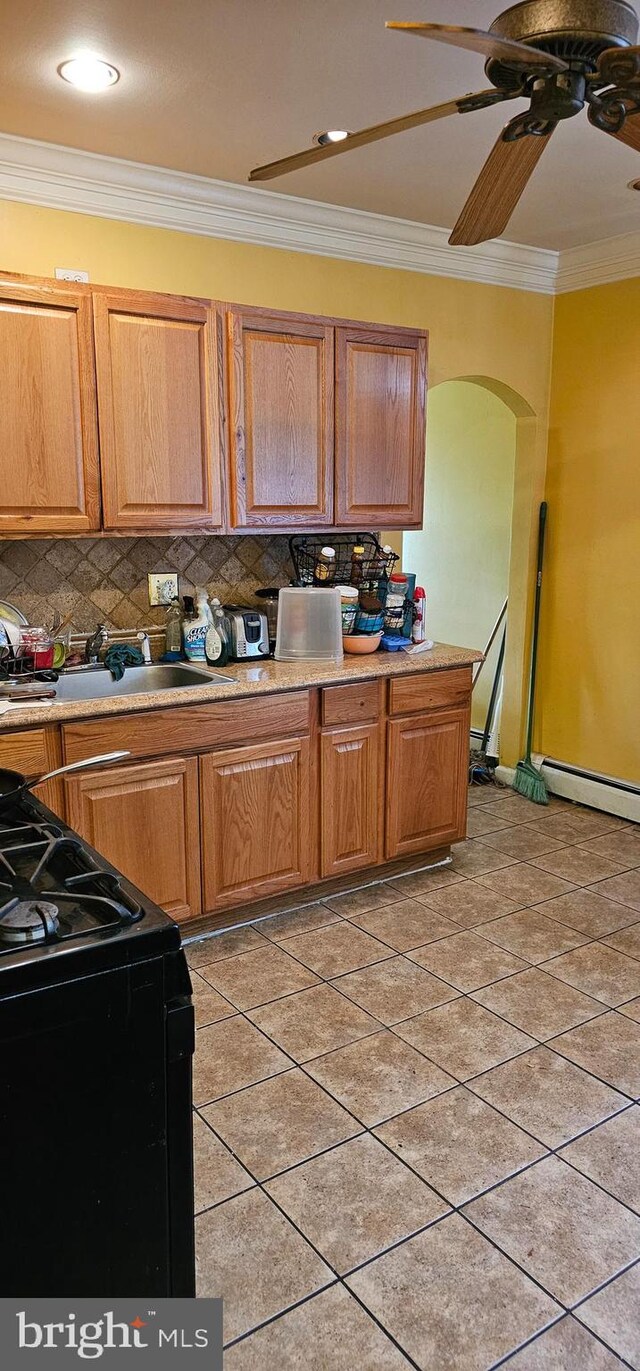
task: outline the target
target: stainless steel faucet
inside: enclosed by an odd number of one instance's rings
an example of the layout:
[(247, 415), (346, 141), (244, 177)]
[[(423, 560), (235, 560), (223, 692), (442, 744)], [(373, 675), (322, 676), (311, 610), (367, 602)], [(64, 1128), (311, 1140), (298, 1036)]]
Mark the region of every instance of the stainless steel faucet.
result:
[(87, 640), (85, 647), (85, 659), (87, 663), (95, 664), (99, 662), (100, 653), (101, 649), (105, 646), (108, 640), (108, 631), (104, 625), (98, 625), (95, 631)]

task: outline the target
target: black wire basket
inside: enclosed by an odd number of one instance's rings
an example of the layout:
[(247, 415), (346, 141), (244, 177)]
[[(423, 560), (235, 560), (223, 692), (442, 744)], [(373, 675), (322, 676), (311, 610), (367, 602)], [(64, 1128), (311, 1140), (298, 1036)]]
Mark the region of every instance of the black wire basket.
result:
[[(377, 587), (383, 593), (380, 597), (383, 603), (386, 598), (386, 584), (399, 558), (394, 551), (385, 551), (373, 533), (360, 533), (338, 534), (327, 532), (323, 534), (307, 535), (294, 535), (288, 540), (294, 572), (295, 585), (322, 587), (355, 584), (366, 587), (372, 591)], [(321, 549), (328, 545), (335, 550), (335, 564), (330, 569), (330, 580), (326, 575), (327, 564), (321, 562)], [(356, 547), (362, 547), (364, 551), (357, 563), (357, 581), (354, 577), (353, 552)], [(321, 574), (317, 576), (317, 569), (322, 566)]]

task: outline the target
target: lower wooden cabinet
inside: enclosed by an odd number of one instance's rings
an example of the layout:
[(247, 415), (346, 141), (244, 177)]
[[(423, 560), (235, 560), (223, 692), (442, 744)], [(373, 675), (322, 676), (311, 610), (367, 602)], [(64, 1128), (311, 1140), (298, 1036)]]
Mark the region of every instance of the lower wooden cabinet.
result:
[[(0, 767), (28, 777), (43, 774), (62, 765), (62, 751), (59, 730), (55, 728), (38, 728), (21, 731), (10, 732), (0, 737)], [(35, 788), (34, 795), (56, 815), (65, 819), (65, 798), (62, 778), (57, 778)]]
[(425, 851), (464, 838), (466, 823), (467, 783), (470, 717), (468, 707), (388, 721), (387, 745), (386, 859)]
[(300, 891), (319, 880), (335, 880), (399, 858), (425, 855), (465, 838), (471, 677), (469, 668), (450, 670), (410, 673), (385, 681), (346, 682), (314, 691), (306, 689), (67, 724), (8, 732), (0, 738), (0, 765), (31, 774), (125, 745), (133, 756), (127, 764), (60, 777), (37, 792), (52, 809), (156, 903), (179, 921), (206, 913), (222, 914), (287, 891)]
[(130, 880), (172, 917), (180, 921), (201, 912), (200, 853), (198, 802), (198, 758), (179, 758), (140, 765), (116, 767), (65, 779), (68, 823)]
[(328, 877), (376, 864), (381, 860), (381, 821), (383, 814), (383, 782), (380, 760), (380, 727), (376, 724), (324, 731), (321, 738), (321, 876)]
[(310, 841), (309, 808), (309, 740), (306, 736), (216, 752), (201, 756), (201, 819), (204, 907), (206, 912), (262, 898), (304, 883), (308, 877)]

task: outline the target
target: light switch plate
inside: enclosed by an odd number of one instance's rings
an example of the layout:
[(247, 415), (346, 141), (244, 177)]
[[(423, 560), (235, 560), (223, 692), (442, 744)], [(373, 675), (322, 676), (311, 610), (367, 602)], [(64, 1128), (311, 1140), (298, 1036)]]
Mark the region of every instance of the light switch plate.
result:
[(168, 605), (172, 599), (178, 597), (178, 574), (170, 571), (165, 573), (154, 573), (148, 574), (149, 605), (153, 607), (164, 605)]

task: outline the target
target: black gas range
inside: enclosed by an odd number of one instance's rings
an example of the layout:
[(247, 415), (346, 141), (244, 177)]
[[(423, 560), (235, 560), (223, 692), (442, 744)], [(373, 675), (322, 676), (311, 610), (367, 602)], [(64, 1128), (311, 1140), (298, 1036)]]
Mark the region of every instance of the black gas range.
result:
[(0, 1288), (5, 1296), (101, 1297), (194, 1295), (191, 1073), (194, 1027), (190, 980), (177, 926), (36, 799), (25, 794), (0, 809), (0, 1163), (3, 1180), (0, 1234)]

